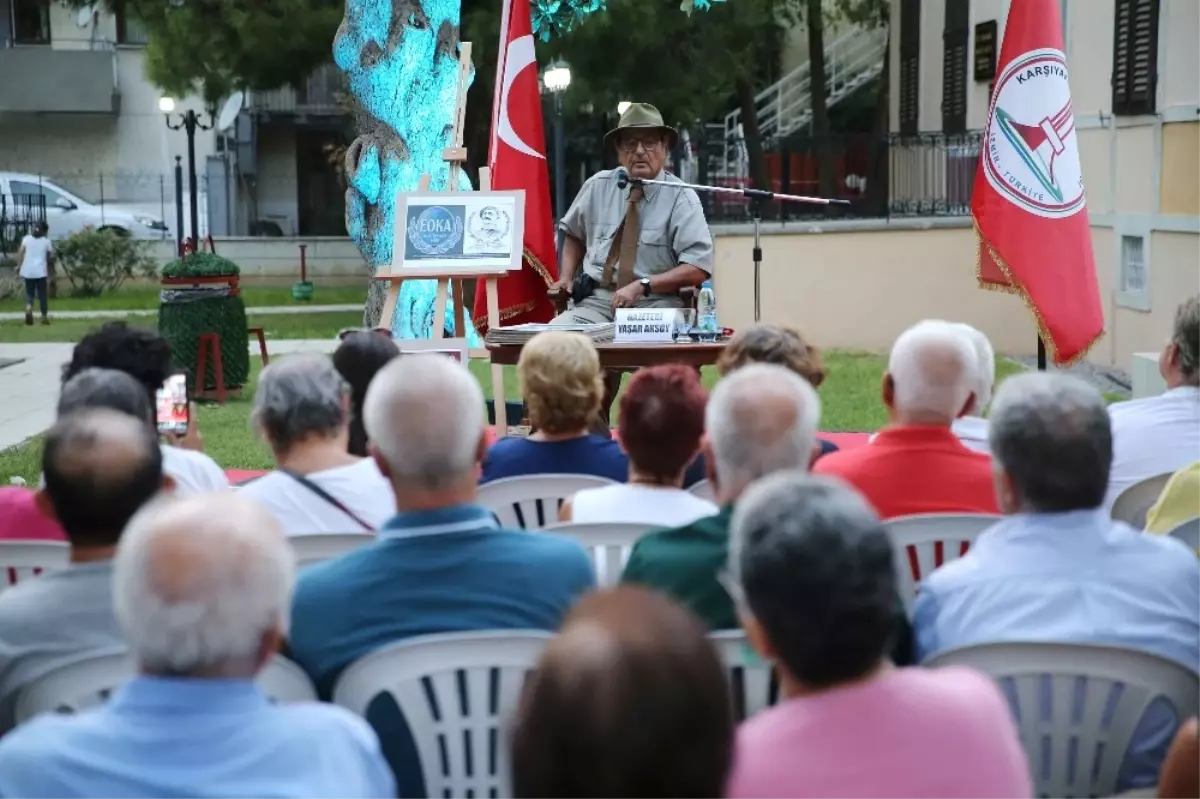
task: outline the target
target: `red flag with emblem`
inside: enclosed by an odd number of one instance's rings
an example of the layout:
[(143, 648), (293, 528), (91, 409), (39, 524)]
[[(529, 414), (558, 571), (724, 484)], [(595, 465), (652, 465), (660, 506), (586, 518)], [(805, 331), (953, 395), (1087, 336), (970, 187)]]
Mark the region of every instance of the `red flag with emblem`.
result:
[[(497, 67), (488, 164), (491, 171), (491, 188), (495, 190), (525, 190), (523, 266), (519, 272), (512, 272), (498, 281), (500, 318), (503, 325), (550, 321), (555, 309), (546, 294), (548, 286), (557, 278), (556, 250), (538, 73), (531, 22), (530, 0), (503, 0), (499, 54)], [(473, 313), (475, 326), (482, 333), (487, 329), (487, 309), (484, 279), (477, 280)]]
[(1033, 314), (1048, 354), (1059, 365), (1081, 359), (1104, 332), (1104, 319), (1094, 260), (1077, 139), (1075, 132), (1058, 0), (1011, 0), (971, 204), (979, 245), (977, 275), (982, 287), (1019, 293)]

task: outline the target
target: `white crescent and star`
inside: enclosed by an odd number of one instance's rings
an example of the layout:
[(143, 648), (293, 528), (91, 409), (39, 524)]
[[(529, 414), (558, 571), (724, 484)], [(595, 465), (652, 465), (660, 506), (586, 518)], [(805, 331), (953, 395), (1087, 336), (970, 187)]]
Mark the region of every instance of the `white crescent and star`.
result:
[(512, 40), (508, 46), (504, 63), (504, 71), (498, 118), (498, 137), (512, 148), (527, 155), (545, 160), (545, 155), (538, 152), (522, 140), (512, 126), (509, 114), (509, 96), (513, 84), (522, 71), (532, 66), (536, 67), (536, 60), (534, 39), (531, 34)]

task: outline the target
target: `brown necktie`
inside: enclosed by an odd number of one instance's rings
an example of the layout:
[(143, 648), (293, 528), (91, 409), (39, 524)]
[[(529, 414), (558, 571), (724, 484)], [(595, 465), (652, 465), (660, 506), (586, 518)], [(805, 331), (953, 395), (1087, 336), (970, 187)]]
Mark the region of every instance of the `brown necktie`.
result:
[(634, 269), (636, 262), (638, 241), (640, 236), (640, 219), (638, 203), (644, 196), (644, 188), (640, 185), (635, 184), (630, 187), (630, 191), (626, 214), (615, 234), (604, 266), (601, 285), (606, 288), (611, 286), (612, 275), (614, 264), (619, 262), (617, 273), (617, 289), (623, 288), (634, 280)]

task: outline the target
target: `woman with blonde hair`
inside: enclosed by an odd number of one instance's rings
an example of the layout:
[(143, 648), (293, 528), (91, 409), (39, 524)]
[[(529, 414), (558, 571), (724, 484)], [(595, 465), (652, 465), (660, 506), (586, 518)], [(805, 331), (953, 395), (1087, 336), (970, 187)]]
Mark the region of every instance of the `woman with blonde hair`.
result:
[(506, 438), (496, 442), (489, 450), (484, 460), (481, 482), (533, 474), (588, 474), (623, 482), (627, 478), (628, 462), (619, 445), (610, 439), (589, 431), (598, 417), (604, 388), (598, 353), (589, 338), (578, 333), (550, 331), (535, 336), (523, 347), (517, 366), (521, 389), (534, 432), (526, 438)]

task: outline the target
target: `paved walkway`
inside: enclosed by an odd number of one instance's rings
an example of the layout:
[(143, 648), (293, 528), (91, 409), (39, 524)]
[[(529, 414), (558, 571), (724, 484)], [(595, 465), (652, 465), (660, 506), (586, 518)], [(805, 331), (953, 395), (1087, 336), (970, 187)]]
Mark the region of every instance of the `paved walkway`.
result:
[[(343, 312), (360, 311), (364, 308), (362, 304), (342, 304), (338, 305), (325, 305), (249, 306), (246, 313), (256, 315), (284, 315), (310, 313)], [(158, 309), (55, 311), (51, 306), (50, 319), (97, 319), (157, 316)], [(24, 312), (1, 312), (0, 321), (17, 321), (23, 318)]]
[[(0, 359), (14, 359), (20, 362), (0, 369), (0, 450), (16, 446), (47, 429), (53, 423), (61, 382), (62, 368), (70, 359), (74, 343), (0, 344)], [(315, 340), (268, 340), (268, 352), (272, 356), (301, 352), (332, 353), (339, 342), (331, 338)], [(257, 357), (258, 342), (254, 339), (250, 344), (251, 356)]]

